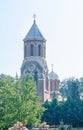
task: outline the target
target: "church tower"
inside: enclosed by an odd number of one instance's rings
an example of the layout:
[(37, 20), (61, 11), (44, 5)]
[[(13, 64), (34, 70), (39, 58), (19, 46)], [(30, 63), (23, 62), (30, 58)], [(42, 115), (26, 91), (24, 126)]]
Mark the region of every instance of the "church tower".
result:
[(41, 33), (36, 23), (36, 21), (34, 18), (33, 24), (29, 31), (25, 37), (23, 41), (24, 41), (24, 58), (21, 69), (21, 76), (23, 76), (27, 73), (29, 73), (32, 77), (33, 81), (37, 82), (36, 83), (36, 85), (37, 95), (40, 96), (42, 101), (46, 101), (45, 100), (50, 98), (50, 91), (49, 93), (50, 89), (49, 87), (50, 83), (49, 85), (48, 73), (48, 69), (46, 59), (46, 41), (42, 34)]

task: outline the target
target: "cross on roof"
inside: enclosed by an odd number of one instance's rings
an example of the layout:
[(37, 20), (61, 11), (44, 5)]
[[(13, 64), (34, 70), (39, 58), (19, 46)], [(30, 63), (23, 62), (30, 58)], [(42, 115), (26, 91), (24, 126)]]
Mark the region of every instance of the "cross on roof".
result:
[(36, 14), (33, 15), (33, 16), (35, 22)]

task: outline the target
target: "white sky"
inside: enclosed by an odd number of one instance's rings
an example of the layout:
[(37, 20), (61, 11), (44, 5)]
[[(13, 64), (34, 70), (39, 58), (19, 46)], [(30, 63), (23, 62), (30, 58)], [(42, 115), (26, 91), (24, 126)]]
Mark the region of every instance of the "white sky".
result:
[(23, 39), (29, 30), (33, 23), (33, 16), (34, 12), (37, 15), (36, 22), (41, 32), (46, 39), (48, 41), (46, 42), (47, 48), (46, 52), (47, 54), (47, 61), (50, 72), (51, 70), (51, 64), (54, 64), (54, 70), (58, 75), (60, 79), (62, 79), (74, 76), (75, 78), (83, 77), (83, 0), (3, 0), (1, 1), (0, 2), (0, 74), (2, 73), (12, 75), (10, 76), (15, 76), (17, 71), (18, 75), (20, 75), (20, 69), (22, 64), (23, 56)]

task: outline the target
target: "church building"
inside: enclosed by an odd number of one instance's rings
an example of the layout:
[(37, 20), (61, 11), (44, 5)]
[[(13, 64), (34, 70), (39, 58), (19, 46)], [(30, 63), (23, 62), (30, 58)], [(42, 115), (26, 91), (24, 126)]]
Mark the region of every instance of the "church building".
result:
[(24, 41), (24, 57), (21, 69), (21, 76), (25, 76), (27, 72), (28, 73), (32, 76), (32, 80), (36, 82), (36, 87), (37, 95), (41, 97), (41, 101), (43, 102), (47, 100), (51, 100), (55, 91), (57, 94), (59, 91), (59, 80), (58, 75), (52, 70), (49, 74), (46, 58), (46, 40), (41, 33), (36, 23), (36, 20), (34, 19), (32, 27), (30, 29), (25, 37), (23, 41)]

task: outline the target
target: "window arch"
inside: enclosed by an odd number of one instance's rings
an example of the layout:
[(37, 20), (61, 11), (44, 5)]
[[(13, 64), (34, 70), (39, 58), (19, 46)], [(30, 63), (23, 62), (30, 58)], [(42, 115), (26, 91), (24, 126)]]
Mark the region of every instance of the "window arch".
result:
[(38, 56), (41, 56), (41, 49), (42, 49), (41, 45), (38, 45)]
[(34, 54), (34, 45), (32, 43), (30, 46), (30, 56), (33, 56)]

